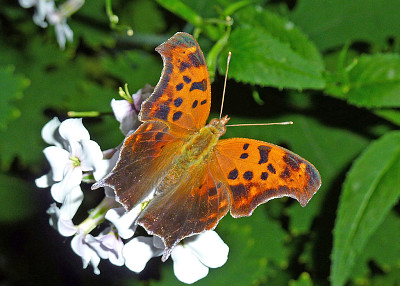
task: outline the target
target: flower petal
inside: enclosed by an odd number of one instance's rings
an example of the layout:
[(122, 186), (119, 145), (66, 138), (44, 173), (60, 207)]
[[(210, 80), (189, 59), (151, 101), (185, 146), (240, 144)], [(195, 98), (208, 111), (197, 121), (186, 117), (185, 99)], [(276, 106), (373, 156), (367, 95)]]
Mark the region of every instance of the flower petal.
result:
[(59, 233), (63, 236), (68, 237), (73, 235), (77, 233), (78, 228), (73, 224), (72, 220), (68, 219), (64, 219), (60, 217), (57, 224), (57, 229)]
[(59, 125), (60, 127), (60, 123), (59, 118), (55, 117), (47, 123), (45, 125), (42, 129), (41, 131), (41, 135), (44, 141), (50, 145), (54, 145), (58, 147), (62, 147), (62, 143), (61, 141), (62, 139), (58, 131)]
[(44, 149), (43, 152), (50, 165), (52, 172), (52, 179), (57, 182), (62, 180), (64, 177), (65, 166), (71, 163), (69, 159), (69, 152), (61, 148), (53, 146), (51, 146)]
[(82, 140), (89, 140), (90, 138), (89, 132), (87, 130), (83, 125), (82, 120), (81, 118), (77, 119), (68, 119), (64, 121), (60, 124), (59, 131), (60, 134), (62, 138), (70, 142), (76, 142)]
[(83, 171), (92, 171), (96, 169), (97, 166), (100, 169), (104, 169), (104, 173), (107, 170), (101, 165), (103, 160), (103, 154), (100, 148), (100, 147), (95, 141), (91, 140), (82, 140), (79, 142), (80, 148), (76, 149), (76, 153), (75, 155), (79, 158), (81, 163), (81, 167)]
[(35, 183), (38, 188), (46, 188), (50, 186), (56, 182), (52, 179), (54, 173), (50, 172), (47, 174), (43, 175), (40, 177), (36, 179), (35, 178)]
[(124, 239), (127, 239), (133, 236), (137, 226), (135, 223), (136, 220), (141, 211), (141, 206), (140, 204), (128, 212), (122, 207), (110, 209), (104, 217), (112, 223), (113, 223), (117, 230), (120, 237)]
[(62, 205), (60, 209), (60, 217), (63, 219), (70, 220), (73, 218), (82, 202), (84, 197), (83, 193), (79, 185), (74, 187), (73, 187), (70, 192), (66, 195)]
[(207, 231), (198, 235), (185, 239), (184, 246), (191, 250), (198, 258), (203, 264), (209, 267), (214, 268), (220, 267), (225, 264), (228, 258), (229, 248), (223, 241), (215, 231)]
[(73, 188), (80, 185), (82, 178), (82, 172), (81, 168), (77, 167), (73, 168), (72, 166), (66, 166), (66, 172), (64, 176), (63, 180), (55, 184), (51, 187), (51, 193), (53, 198), (56, 202), (63, 203), (65, 199), (67, 194), (72, 191)]
[(208, 274), (209, 270), (206, 266), (199, 261), (197, 257), (193, 254), (191, 250), (179, 244), (174, 249), (171, 254), (174, 263), (173, 266), (175, 276), (182, 282), (187, 284), (191, 284), (203, 278)]
[(123, 255), (125, 259), (125, 265), (131, 270), (137, 273), (141, 272), (145, 267), (148, 261), (153, 257), (158, 256), (162, 254), (162, 250), (156, 249), (153, 245), (153, 237), (136, 237), (132, 239), (132, 240), (125, 244), (123, 251)]
[(86, 268), (88, 266), (89, 262), (92, 266), (96, 275), (100, 274), (100, 270), (98, 269), (98, 265), (100, 262), (100, 258), (94, 250), (90, 248), (88, 244), (85, 241), (87, 235), (89, 239), (91, 237), (93, 237), (89, 234), (80, 233), (73, 238), (71, 242), (71, 247), (75, 253), (81, 257), (83, 262), (83, 268)]

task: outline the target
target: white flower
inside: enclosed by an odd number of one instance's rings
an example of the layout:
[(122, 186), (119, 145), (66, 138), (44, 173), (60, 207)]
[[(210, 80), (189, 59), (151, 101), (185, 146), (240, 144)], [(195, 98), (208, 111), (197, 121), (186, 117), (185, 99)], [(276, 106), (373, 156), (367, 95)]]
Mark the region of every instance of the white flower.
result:
[(19, 4), (24, 8), (28, 8), (35, 7), (36, 9), (33, 18), (34, 23), (42, 28), (46, 28), (50, 24), (55, 27), (56, 38), (59, 45), (63, 50), (67, 40), (72, 42), (73, 38), (73, 32), (70, 28), (67, 23), (67, 17), (78, 10), (82, 6), (84, 2), (83, 0), (75, 1), (71, 1), (66, 5), (62, 5), (59, 10), (55, 5), (54, 0), (19, 0)]
[(64, 203), (66, 199), (76, 200), (78, 196), (76, 191), (76, 196), (67, 197), (76, 187), (80, 185), (83, 176), (83, 172), (92, 172), (96, 179), (96, 168), (104, 169), (103, 155), (98, 144), (90, 139), (90, 135), (82, 123), (82, 119), (68, 119), (61, 123), (55, 118), (42, 128), (42, 136), (45, 141), (50, 144), (54, 144), (54, 146), (47, 147), (43, 151), (51, 167), (51, 172), (43, 176), (36, 180), (37, 186), (43, 188), (51, 186), (51, 193), (55, 201), (60, 203)]
[[(185, 239), (174, 248), (171, 254), (175, 276), (182, 282), (187, 284), (191, 284), (207, 276), (210, 268), (215, 268), (220, 267), (226, 263), (228, 257), (229, 247), (226, 245), (215, 231), (208, 231)], [(131, 270), (135, 272), (141, 272), (149, 260), (153, 257), (162, 255), (164, 249), (164, 245), (161, 239), (156, 236), (151, 237), (135, 237), (125, 245), (123, 252), (125, 259), (125, 265)]]
[(207, 231), (198, 235), (190, 237), (184, 240), (183, 243), (177, 245), (171, 253), (171, 257), (174, 263), (173, 266), (175, 276), (181, 281), (188, 284), (191, 284), (205, 277), (208, 273), (208, 268), (215, 268), (220, 267), (226, 262), (228, 257), (229, 247), (226, 245), (215, 231)]
[(124, 245), (120, 237), (109, 228), (107, 228), (101, 233), (95, 237), (89, 234), (85, 234), (84, 232), (80, 232), (73, 238), (71, 242), (71, 246), (73, 250), (77, 255), (81, 256), (83, 263), (83, 268), (86, 268), (90, 263), (94, 269), (95, 275), (100, 273), (98, 266), (100, 259), (109, 259), (111, 263), (115, 265), (120, 266), (124, 265), (124, 258), (122, 252)]
[(80, 233), (73, 238), (71, 242), (71, 246), (74, 252), (82, 258), (83, 264), (83, 268), (86, 268), (89, 264), (89, 262), (92, 266), (96, 275), (100, 275), (100, 269), (99, 271), (98, 266), (100, 262), (100, 256), (95, 252), (97, 251), (93, 250), (85, 240), (87, 236), (91, 236), (90, 234)]
[(77, 231), (77, 227), (73, 224), (72, 219), (69, 219), (65, 217), (63, 217), (62, 212), (56, 205), (54, 202), (47, 211), (47, 212), (50, 216), (49, 220), (49, 224), (53, 227), (62, 235), (67, 237), (70, 236), (74, 235)]
[(57, 41), (62, 50), (63, 49), (65, 48), (66, 41), (72, 42), (73, 40), (73, 32), (69, 26), (66, 21), (66, 18), (63, 18), (62, 20), (54, 24)]
[(119, 234), (123, 239), (127, 239), (131, 238), (136, 230), (137, 225), (136, 220), (143, 209), (143, 206), (147, 204), (149, 200), (153, 197), (154, 193), (155, 192), (151, 192), (141, 203), (137, 204), (134, 208), (127, 212), (124, 207), (115, 208), (111, 209), (106, 213), (105, 218), (111, 222), (117, 229)]
[(125, 259), (125, 263), (126, 267), (133, 271), (137, 273), (141, 272), (145, 267), (147, 263), (152, 257), (161, 256), (163, 252), (163, 248), (158, 248), (153, 244), (154, 238), (152, 237), (146, 237), (140, 236), (134, 238), (125, 244), (123, 251), (123, 255)]
[(141, 124), (138, 120), (138, 115), (142, 102), (150, 96), (154, 89), (151, 85), (146, 84), (143, 88), (138, 90), (136, 93), (131, 96), (132, 101), (124, 100), (118, 100), (112, 99), (111, 104), (114, 114), (118, 122), (120, 122), (120, 129), (123, 134), (126, 135), (132, 130), (134, 130)]

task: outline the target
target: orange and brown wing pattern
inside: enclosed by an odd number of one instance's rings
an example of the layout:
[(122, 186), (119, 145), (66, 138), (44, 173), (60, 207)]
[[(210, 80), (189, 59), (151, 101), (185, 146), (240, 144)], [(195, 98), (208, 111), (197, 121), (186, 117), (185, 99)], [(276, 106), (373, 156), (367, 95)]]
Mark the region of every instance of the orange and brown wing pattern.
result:
[(196, 131), (205, 125), (207, 119), (210, 111), (211, 97), (211, 89), (209, 75), (204, 56), (199, 46), (192, 36), (186, 33), (179, 32), (155, 49), (162, 55), (164, 66), (160, 80), (150, 98), (142, 104), (141, 111), (138, 118), (142, 121), (155, 120), (166, 121), (170, 123), (186, 129)]
[(122, 147), (117, 164), (111, 172), (103, 179), (93, 185), (91, 189), (107, 186), (112, 187), (115, 191), (119, 202), (128, 210), (132, 209), (135, 205), (147, 197), (150, 193), (159, 183), (169, 165), (180, 149), (179, 149), (182, 144), (182, 140), (178, 133), (174, 132), (167, 124), (157, 121), (151, 121), (143, 123), (133, 134), (126, 137)]
[(221, 218), (226, 215), (230, 206), (230, 198), (228, 186), (223, 181), (222, 175), (211, 162), (195, 166), (187, 174), (173, 189), (159, 190), (160, 192), (149, 204), (139, 217), (138, 222), (150, 234), (156, 235), (162, 238), (165, 244), (166, 248), (163, 255), (163, 262), (168, 258), (174, 246), (186, 237), (208, 230), (214, 229)]
[(226, 182), (229, 184), (231, 192), (231, 213), (233, 217), (250, 216), (257, 206), (272, 199), (287, 196), (296, 199), (304, 207), (319, 188), (321, 184), (320, 175), (314, 166), (304, 159), (290, 151), (275, 145), (261, 141), (243, 138), (234, 138), (219, 141), (215, 148), (216, 156), (220, 167), (226, 178)]

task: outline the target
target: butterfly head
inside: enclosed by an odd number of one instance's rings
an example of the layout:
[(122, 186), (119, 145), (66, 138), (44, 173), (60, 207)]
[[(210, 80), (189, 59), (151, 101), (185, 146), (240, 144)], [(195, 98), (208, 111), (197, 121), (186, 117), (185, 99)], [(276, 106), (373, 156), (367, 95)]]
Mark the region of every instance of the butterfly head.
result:
[(218, 134), (220, 136), (224, 135), (226, 131), (226, 126), (225, 126), (230, 119), (228, 116), (226, 116), (220, 119), (215, 118), (210, 121), (209, 126), (213, 126)]

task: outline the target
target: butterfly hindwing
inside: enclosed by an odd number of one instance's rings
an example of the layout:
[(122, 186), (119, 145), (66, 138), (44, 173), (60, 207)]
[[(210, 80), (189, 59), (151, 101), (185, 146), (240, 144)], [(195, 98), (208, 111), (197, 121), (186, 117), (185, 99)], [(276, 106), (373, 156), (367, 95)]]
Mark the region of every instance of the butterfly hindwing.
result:
[(142, 104), (141, 111), (138, 118), (142, 121), (153, 120), (166, 121), (177, 126), (191, 130), (196, 131), (205, 125), (207, 119), (209, 114), (211, 101), (211, 89), (208, 71), (204, 56), (199, 46), (192, 36), (186, 33), (176, 33), (173, 37), (155, 49), (162, 55), (164, 66), (163, 71), (159, 82), (150, 98)]
[(232, 199), (231, 206), (231, 213), (233, 217), (249, 216), (258, 205), (272, 199), (287, 196), (291, 197), (299, 201), (304, 207), (321, 185), (320, 175), (313, 165), (294, 153), (281, 147), (261, 141), (243, 138), (234, 138), (219, 141), (215, 148), (218, 164), (223, 172), (230, 187)]
[(117, 164), (108, 176), (93, 185), (93, 189), (104, 186), (112, 187), (115, 191), (119, 202), (123, 204), (128, 211), (149, 195), (163, 177), (165, 171), (171, 163), (182, 143), (181, 133), (176, 132), (163, 122), (153, 121), (149, 121), (144, 123), (132, 134), (126, 137), (122, 147)]
[(149, 204), (139, 217), (138, 222), (146, 229), (148, 233), (156, 235), (162, 238), (165, 244), (166, 248), (163, 255), (163, 260), (165, 261), (176, 244), (184, 238), (208, 230), (214, 229), (220, 219), (227, 214), (230, 204), (230, 198), (229, 191), (227, 187), (220, 178), (221, 176), (214, 169), (215, 166), (209, 161), (194, 167), (181, 179), (177, 185), (170, 189), (162, 189), (157, 195)]

